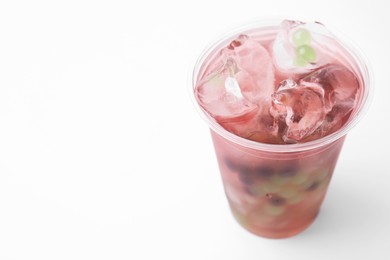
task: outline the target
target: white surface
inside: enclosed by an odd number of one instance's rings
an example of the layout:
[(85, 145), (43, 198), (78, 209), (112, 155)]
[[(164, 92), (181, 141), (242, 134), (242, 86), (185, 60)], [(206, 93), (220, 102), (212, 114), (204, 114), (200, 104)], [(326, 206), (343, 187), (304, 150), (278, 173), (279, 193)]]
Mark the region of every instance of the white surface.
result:
[[(2, 1), (0, 5), (0, 260), (45, 259), (276, 259), (371, 259), (375, 255), (389, 256), (390, 180), (388, 166), (389, 156), (386, 148), (390, 145), (389, 105), (390, 95), (389, 77), (390, 41), (388, 29), (390, 22), (386, 1), (308, 1), (155, 1)], [(317, 20), (343, 32), (364, 51), (370, 61), (375, 78), (376, 94), (368, 114), (348, 136), (327, 197), (317, 221), (305, 233), (286, 240), (268, 240), (253, 236), (238, 226), (230, 215), (224, 195), (208, 130), (191, 103), (187, 91), (188, 78), (195, 60), (206, 45), (236, 25), (272, 15)]]

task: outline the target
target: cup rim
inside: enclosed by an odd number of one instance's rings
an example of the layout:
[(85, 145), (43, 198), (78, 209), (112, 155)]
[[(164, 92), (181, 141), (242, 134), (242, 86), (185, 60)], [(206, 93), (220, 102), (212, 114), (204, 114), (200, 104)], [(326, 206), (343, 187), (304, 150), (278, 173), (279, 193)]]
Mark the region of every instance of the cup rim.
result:
[(190, 92), (191, 99), (195, 106), (198, 112), (205, 122), (209, 125), (210, 129), (214, 131), (226, 139), (232, 142), (243, 146), (252, 149), (271, 152), (281, 153), (305, 151), (325, 146), (339, 139), (347, 134), (362, 118), (367, 112), (372, 100), (373, 92), (373, 79), (372, 74), (368, 60), (362, 52), (357, 46), (344, 36), (344, 34), (327, 26), (328, 30), (332, 32), (338, 42), (348, 53), (352, 57), (356, 64), (356, 71), (361, 77), (363, 91), (360, 102), (348, 121), (338, 130), (333, 133), (317, 139), (302, 143), (290, 144), (271, 144), (258, 142), (243, 138), (228, 131), (215, 121), (200, 105), (196, 99), (194, 91), (197, 83), (197, 78), (201, 68), (206, 59), (212, 54), (219, 45), (235, 35), (247, 31), (257, 29), (255, 28), (278, 26), (284, 19), (277, 20), (260, 20), (239, 26), (227, 32), (216, 40), (211, 42), (202, 52), (196, 61), (192, 71), (190, 88)]

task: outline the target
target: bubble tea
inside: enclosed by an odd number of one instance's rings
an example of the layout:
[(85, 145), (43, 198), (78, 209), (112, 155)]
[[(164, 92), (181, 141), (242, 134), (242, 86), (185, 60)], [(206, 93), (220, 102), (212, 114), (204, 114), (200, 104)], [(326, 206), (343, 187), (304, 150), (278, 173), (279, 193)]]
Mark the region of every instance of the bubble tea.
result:
[(276, 25), (256, 25), (224, 38), (205, 51), (195, 67), (193, 79), (193, 94), (202, 115), (209, 124), (225, 191), (232, 213), (238, 222), (249, 231), (260, 236), (272, 238), (280, 238), (292, 236), (302, 231), (314, 221), (318, 213), (330, 181), (346, 135), (360, 117), (368, 97), (369, 76), (364, 63), (354, 50), (342, 43), (319, 22), (304, 22), (286, 20)]

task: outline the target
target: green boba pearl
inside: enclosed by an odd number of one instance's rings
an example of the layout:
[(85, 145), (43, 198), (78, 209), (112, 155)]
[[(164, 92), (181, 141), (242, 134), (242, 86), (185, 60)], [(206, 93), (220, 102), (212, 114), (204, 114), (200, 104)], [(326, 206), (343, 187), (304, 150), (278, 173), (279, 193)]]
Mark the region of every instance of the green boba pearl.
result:
[(293, 184), (299, 185), (304, 183), (308, 178), (307, 174), (305, 173), (299, 173), (299, 174), (295, 176), (291, 182)]
[(262, 186), (264, 185), (251, 185), (250, 187), (249, 185), (249, 189), (248, 187), (250, 193), (255, 196), (261, 196), (265, 195), (268, 191)]
[(301, 28), (299, 29), (298, 29), (293, 33), (292, 38), (293, 43), (297, 46), (305, 45), (309, 45), (311, 41), (311, 34), (307, 29)]
[(305, 59), (300, 56), (296, 56), (294, 60), (294, 65), (298, 66), (299, 67), (304, 67), (309, 64), (309, 62), (305, 60)]
[(289, 179), (288, 178), (284, 178), (277, 176), (273, 178), (270, 181), (271, 185), (279, 187), (281, 187), (289, 182)]
[(278, 193), (281, 189), (282, 187), (278, 185), (276, 185), (272, 183), (268, 183), (264, 185), (262, 189), (264, 191), (262, 192), (269, 193)]
[(296, 48), (296, 56), (299, 57), (303, 58), (306, 61), (310, 63), (310, 62), (314, 62), (316, 59), (316, 55), (315, 51), (311, 46), (307, 45), (302, 45)]

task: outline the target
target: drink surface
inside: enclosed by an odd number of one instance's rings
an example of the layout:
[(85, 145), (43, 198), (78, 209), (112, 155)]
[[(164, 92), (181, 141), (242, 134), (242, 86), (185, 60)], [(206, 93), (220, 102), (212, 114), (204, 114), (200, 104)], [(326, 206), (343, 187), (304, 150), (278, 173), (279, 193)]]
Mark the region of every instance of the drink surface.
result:
[(282, 22), (280, 26), (262, 28), (245, 32), (237, 35), (220, 44), (209, 56), (204, 63), (199, 74), (195, 88), (195, 95), (199, 104), (215, 121), (228, 131), (243, 138), (263, 143), (280, 144), (303, 143), (326, 136), (340, 129), (351, 117), (361, 95), (362, 89), (362, 82), (359, 73), (349, 61), (351, 58), (348, 53), (333, 35), (320, 23), (304, 23), (286, 20)]

